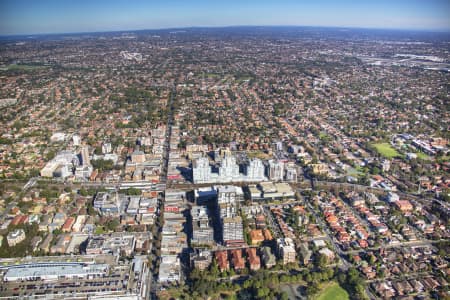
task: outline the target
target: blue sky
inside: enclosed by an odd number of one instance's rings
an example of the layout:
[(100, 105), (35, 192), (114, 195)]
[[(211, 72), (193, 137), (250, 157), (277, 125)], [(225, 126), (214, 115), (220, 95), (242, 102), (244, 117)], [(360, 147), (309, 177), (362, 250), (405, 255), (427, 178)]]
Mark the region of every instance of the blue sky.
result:
[(0, 35), (21, 34), (79, 32), (103, 31), (204, 26), (263, 25), (294, 25), (409, 29), (450, 31), (450, 0), (285, 0), (240, 0), (165, 0), (161, 1), (153, 0), (0, 0)]

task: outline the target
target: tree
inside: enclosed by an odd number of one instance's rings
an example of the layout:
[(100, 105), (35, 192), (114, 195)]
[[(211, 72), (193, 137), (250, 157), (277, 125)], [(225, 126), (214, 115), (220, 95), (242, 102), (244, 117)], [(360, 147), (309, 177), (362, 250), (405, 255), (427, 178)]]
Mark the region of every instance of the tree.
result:
[(135, 195), (137, 196), (142, 194), (142, 191), (139, 189), (134, 188), (130, 188), (125, 191), (126, 195)]
[(264, 287), (259, 289), (258, 289), (257, 293), (257, 297), (261, 298), (267, 296), (270, 292), (270, 291), (268, 287)]
[(92, 166), (96, 169), (100, 170), (101, 171), (112, 170), (114, 167), (114, 162), (111, 160), (97, 159), (99, 160), (92, 160)]
[(306, 289), (306, 294), (309, 296), (311, 296), (315, 294), (319, 291), (319, 287), (317, 283), (313, 283), (309, 285), (308, 286)]
[(213, 260), (210, 266), (210, 272), (211, 276), (215, 279), (219, 274), (220, 273), (218, 267), (216, 259), (213, 259)]
[(315, 263), (318, 268), (324, 268), (326, 265), (328, 261), (327, 257), (323, 254), (319, 254), (316, 258), (316, 259)]
[(85, 197), (89, 195), (87, 191), (83, 186), (79, 191), (79, 193), (80, 195)]
[(109, 220), (106, 224), (107, 229), (111, 231), (115, 231), (115, 230), (120, 224), (118, 220), (116, 219), (111, 219), (113, 220)]
[(284, 291), (283, 291), (280, 297), (280, 300), (289, 300), (289, 298), (288, 294)]

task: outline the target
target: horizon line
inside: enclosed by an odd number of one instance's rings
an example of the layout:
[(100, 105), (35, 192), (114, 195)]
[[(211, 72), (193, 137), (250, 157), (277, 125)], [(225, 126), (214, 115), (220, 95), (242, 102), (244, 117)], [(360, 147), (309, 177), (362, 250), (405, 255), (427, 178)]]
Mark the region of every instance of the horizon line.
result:
[(65, 35), (63, 34), (72, 35), (86, 34), (107, 33), (133, 32), (142, 31), (161, 31), (168, 30), (203, 29), (237, 28), (242, 27), (285, 27), (312, 28), (335, 29), (351, 29), (355, 30), (359, 29), (370, 30), (404, 31), (415, 32), (440, 33), (445, 33), (450, 34), (450, 28), (446, 29), (430, 28), (407, 28), (385, 27), (372, 27), (350, 26), (335, 26), (313, 25), (280, 25), (220, 25), (216, 26), (212, 25), (188, 26), (174, 27), (164, 27), (154, 28), (132, 29), (108, 30), (86, 31), (51, 32), (31, 33), (3, 34), (0, 34), (0, 38), (11, 37), (25, 37), (36, 36), (59, 35)]

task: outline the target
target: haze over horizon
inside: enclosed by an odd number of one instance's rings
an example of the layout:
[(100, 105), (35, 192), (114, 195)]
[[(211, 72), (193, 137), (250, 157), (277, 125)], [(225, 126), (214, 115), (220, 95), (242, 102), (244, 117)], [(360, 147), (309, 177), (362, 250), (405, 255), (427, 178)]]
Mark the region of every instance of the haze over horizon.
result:
[(1, 0), (0, 5), (0, 35), (15, 35), (112, 31), (192, 27), (257, 26), (308, 26), (345, 27), (450, 31), (450, 1), (444, 0), (396, 0), (360, 1), (356, 3), (349, 0), (340, 1), (326, 0), (318, 0), (313, 3), (302, 1), (282, 0), (278, 1), (254, 0), (243, 2), (235, 0), (218, 3), (204, 0), (184, 1), (177, 0), (159, 1), (150, 1), (136, 0), (131, 3), (123, 0), (111, 1), (102, 0), (96, 1), (69, 1), (45, 0), (41, 1), (11, 0)]

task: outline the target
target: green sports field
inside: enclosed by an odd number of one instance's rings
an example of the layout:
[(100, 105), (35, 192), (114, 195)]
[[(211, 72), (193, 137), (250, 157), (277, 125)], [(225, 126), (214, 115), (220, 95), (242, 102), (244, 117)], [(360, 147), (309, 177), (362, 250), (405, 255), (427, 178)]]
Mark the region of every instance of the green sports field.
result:
[(346, 300), (350, 299), (348, 294), (339, 284), (334, 282), (326, 286), (317, 296), (316, 300)]
[(388, 158), (400, 157), (401, 156), (400, 153), (398, 153), (396, 149), (393, 148), (390, 144), (386, 143), (376, 143), (378, 144), (373, 144), (373, 145), (380, 154), (385, 157)]

